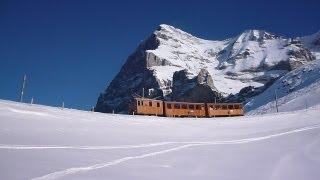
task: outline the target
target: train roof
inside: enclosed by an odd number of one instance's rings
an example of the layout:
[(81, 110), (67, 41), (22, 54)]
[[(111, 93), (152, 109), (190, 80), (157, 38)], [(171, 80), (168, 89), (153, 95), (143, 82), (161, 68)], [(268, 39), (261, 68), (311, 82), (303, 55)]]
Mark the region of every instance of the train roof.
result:
[(161, 102), (163, 100), (154, 99), (148, 98), (138, 97), (133, 98), (137, 100), (142, 100), (155, 101)]
[(140, 97), (134, 97), (134, 99), (139, 100), (145, 100), (152, 101), (161, 102), (163, 101), (164, 103), (181, 104), (187, 104), (202, 105), (206, 104), (211, 105), (244, 105), (241, 103), (217, 103), (211, 102), (213, 103), (208, 103), (192, 102), (186, 102), (170, 101), (166, 101), (155, 99)]
[(242, 103), (208, 103), (206, 104), (213, 105), (242, 105)]
[(190, 102), (184, 102), (170, 101), (163, 101), (166, 103), (179, 104), (194, 104), (203, 105), (206, 103), (202, 103)]

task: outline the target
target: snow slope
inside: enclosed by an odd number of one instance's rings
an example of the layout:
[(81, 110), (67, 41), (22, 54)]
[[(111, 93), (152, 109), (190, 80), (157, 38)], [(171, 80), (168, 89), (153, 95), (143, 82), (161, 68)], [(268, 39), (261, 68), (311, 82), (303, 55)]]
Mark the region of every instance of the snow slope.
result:
[(285, 179), (296, 180), (306, 179), (311, 180), (317, 180), (320, 175), (319, 169), (320, 163), (320, 126), (319, 109), (310, 109), (306, 111), (242, 117), (209, 119), (185, 118), (181, 119), (169, 118), (106, 114), (34, 105), (23, 104), (0, 100), (0, 179), (138, 179), (214, 179), (225, 180), (238, 179), (281, 180)]
[(276, 111), (275, 104), (275, 93), (277, 94), (279, 111), (290, 111), (294, 110), (305, 109), (306, 107), (315, 106), (320, 104), (320, 59), (319, 59), (290, 72), (278, 80), (270, 87), (251, 101), (246, 106), (247, 111), (250, 111), (249, 114), (260, 114), (274, 112)]

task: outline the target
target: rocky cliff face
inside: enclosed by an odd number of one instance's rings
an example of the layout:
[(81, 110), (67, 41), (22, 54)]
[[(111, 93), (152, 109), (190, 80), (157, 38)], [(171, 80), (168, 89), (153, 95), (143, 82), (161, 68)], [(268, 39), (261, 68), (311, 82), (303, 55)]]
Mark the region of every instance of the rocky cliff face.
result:
[(206, 102), (213, 102), (215, 99), (239, 101), (245, 101), (260, 93), (274, 81), (288, 72), (306, 63), (315, 59), (313, 55), (306, 46), (299, 38), (293, 39), (281, 37), (261, 30), (247, 30), (236, 37), (222, 41), (211, 41), (198, 38), (178, 29), (168, 25), (160, 25), (158, 29), (149, 37), (139, 45), (137, 49), (130, 55), (120, 71), (107, 88), (100, 96), (95, 109), (101, 112), (126, 112), (128, 108), (128, 104), (131, 99), (133, 94), (142, 94), (142, 89), (145, 88), (145, 96), (175, 101)]
[(213, 80), (211, 76), (207, 70), (203, 69), (201, 69), (198, 75), (192, 78), (188, 78), (188, 72), (187, 70), (183, 70), (175, 72), (173, 76), (172, 92), (169, 97), (172, 101), (193, 102), (213, 102), (218, 99), (218, 100), (221, 99), (221, 95), (217, 89), (215, 87), (213, 83)]
[(163, 96), (158, 84), (158, 79), (153, 75), (153, 71), (147, 68), (147, 64), (146, 51), (149, 50), (155, 49), (159, 46), (159, 42), (155, 34), (153, 34), (139, 45), (135, 52), (129, 56), (126, 62), (123, 66), (120, 71), (112, 81), (105, 91), (105, 92), (99, 95), (98, 101), (96, 105), (95, 110), (101, 112), (113, 112), (111, 111), (120, 112), (125, 112), (131, 99), (133, 94), (137, 93), (140, 94), (143, 88), (148, 89), (154, 89), (152, 96)]

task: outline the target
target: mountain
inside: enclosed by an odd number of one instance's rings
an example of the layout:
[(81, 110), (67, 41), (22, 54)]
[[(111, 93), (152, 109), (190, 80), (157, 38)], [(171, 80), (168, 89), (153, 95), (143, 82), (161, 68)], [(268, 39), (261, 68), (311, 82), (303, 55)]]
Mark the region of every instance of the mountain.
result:
[(101, 112), (126, 112), (133, 94), (142, 94), (142, 89), (145, 89), (145, 96), (169, 100), (184, 100), (192, 102), (212, 102), (216, 99), (226, 101), (247, 101), (254, 96), (262, 92), (276, 80), (290, 71), (295, 69), (315, 59), (314, 55), (297, 39), (286, 38), (261, 30), (247, 30), (236, 37), (221, 41), (214, 41), (201, 39), (174, 27), (163, 24), (153, 33), (137, 47), (137, 48), (128, 58), (120, 71), (112, 81), (107, 88), (99, 97), (95, 109)]
[(275, 98), (277, 95), (277, 103), (279, 111), (290, 111), (303, 109), (320, 104), (320, 59), (312, 62), (308, 64), (294, 70), (288, 73), (284, 76), (276, 81), (270, 88), (266, 89), (263, 93), (259, 95), (247, 104), (246, 107), (248, 114), (262, 114), (276, 111), (276, 105)]

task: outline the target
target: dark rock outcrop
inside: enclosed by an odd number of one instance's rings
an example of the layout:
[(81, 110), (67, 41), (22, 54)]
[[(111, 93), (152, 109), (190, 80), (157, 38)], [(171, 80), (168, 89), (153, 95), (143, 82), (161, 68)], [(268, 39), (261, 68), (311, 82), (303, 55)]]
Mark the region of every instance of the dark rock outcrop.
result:
[(221, 95), (214, 86), (212, 78), (208, 71), (204, 69), (201, 69), (199, 73), (196, 77), (189, 79), (187, 76), (188, 74), (187, 70), (185, 70), (179, 71), (174, 73), (173, 80), (172, 93), (170, 97), (172, 101), (196, 102), (213, 102), (217, 99), (221, 99)]

